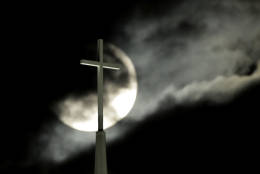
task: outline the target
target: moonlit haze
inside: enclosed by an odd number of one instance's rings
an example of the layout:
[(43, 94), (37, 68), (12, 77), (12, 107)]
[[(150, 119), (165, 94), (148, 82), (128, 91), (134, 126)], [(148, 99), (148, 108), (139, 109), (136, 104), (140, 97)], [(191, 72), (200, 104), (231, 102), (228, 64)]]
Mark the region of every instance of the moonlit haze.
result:
[[(104, 106), (103, 110), (104, 118), (104, 129), (113, 126), (116, 122), (120, 120), (126, 116), (133, 106), (136, 98), (137, 92), (137, 86), (136, 73), (133, 65), (129, 57), (121, 50), (115, 46), (110, 43), (105, 49), (104, 60), (105, 62), (109, 56), (113, 59), (117, 59), (123, 64), (123, 68), (121, 73), (127, 75), (128, 77), (125, 84), (121, 82), (118, 84), (106, 78), (106, 70), (104, 76), (104, 102)], [(75, 129), (83, 131), (97, 131), (98, 122), (97, 93), (90, 93), (80, 97), (73, 96), (73, 94), (60, 103), (58, 107), (58, 114), (61, 120), (67, 125)], [(111, 55), (106, 54), (109, 50)], [(117, 74), (119, 72), (111, 72)]]
[[(124, 136), (126, 132), (131, 131), (136, 124), (143, 122), (155, 113), (159, 113), (164, 109), (174, 109), (181, 105), (190, 105), (205, 101), (209, 102), (215, 105), (231, 101), (246, 89), (260, 81), (260, 2), (241, 1), (239, 0), (227, 1), (223, 0), (215, 1), (200, 0), (196, 1), (187, 0), (176, 6), (169, 4), (162, 12), (146, 14), (141, 6), (136, 6), (135, 10), (115, 29), (115, 33), (111, 42), (104, 52), (104, 61), (108, 62), (112, 61), (121, 62), (125, 68), (119, 72), (104, 72), (104, 125), (106, 129), (108, 142)], [(61, 162), (92, 146), (94, 142), (94, 134), (81, 131), (97, 131), (97, 94), (86, 90), (80, 97), (72, 92), (53, 106), (55, 114), (63, 121), (53, 126), (53, 130), (43, 131), (41, 142), (46, 145), (42, 150), (44, 154), (44, 160), (49, 161)], [(138, 85), (138, 96), (137, 93), (137, 83)], [(66, 126), (60, 124), (64, 122)], [(90, 68), (86, 66), (82, 68)]]

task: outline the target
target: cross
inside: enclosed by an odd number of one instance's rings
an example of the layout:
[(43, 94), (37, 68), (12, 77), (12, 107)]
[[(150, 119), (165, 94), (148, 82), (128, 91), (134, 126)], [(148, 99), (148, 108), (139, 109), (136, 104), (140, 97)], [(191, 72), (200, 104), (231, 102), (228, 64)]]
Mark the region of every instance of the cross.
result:
[(97, 43), (98, 45), (98, 53), (99, 61), (94, 61), (81, 59), (80, 62), (81, 65), (86, 65), (93, 66), (97, 67), (97, 75), (98, 81), (97, 79), (98, 97), (98, 129), (99, 131), (103, 130), (103, 68), (109, 69), (118, 70), (120, 69), (120, 65), (116, 64), (108, 63), (104, 63), (103, 60), (103, 40), (99, 38)]

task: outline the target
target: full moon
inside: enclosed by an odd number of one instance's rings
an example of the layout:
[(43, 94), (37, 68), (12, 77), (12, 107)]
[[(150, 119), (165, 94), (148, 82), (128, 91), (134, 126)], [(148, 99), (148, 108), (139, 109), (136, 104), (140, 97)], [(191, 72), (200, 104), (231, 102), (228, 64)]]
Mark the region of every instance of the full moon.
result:
[[(104, 88), (103, 101), (104, 129), (108, 128), (112, 126), (117, 122), (126, 116), (130, 111), (134, 105), (137, 93), (137, 83), (136, 72), (133, 64), (128, 56), (119, 48), (112, 44), (104, 44), (104, 62), (114, 63), (121, 64), (121, 67), (120, 71), (108, 70), (104, 69)], [(81, 131), (97, 131), (98, 127), (97, 91), (88, 91), (80, 97), (72, 94), (57, 104), (56, 110), (60, 120), (68, 126)], [(90, 67), (84, 66), (85, 69)], [(83, 59), (88, 59), (87, 57)]]

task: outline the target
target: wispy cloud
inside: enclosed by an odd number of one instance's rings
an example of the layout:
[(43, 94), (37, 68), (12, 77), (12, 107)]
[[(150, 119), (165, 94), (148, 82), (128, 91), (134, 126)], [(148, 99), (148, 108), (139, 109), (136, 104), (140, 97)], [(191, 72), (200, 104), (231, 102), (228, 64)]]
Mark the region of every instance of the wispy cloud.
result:
[[(131, 115), (132, 119), (137, 120), (145, 118), (149, 113), (154, 112), (160, 107), (160, 101), (169, 96), (173, 97), (179, 102), (194, 102), (206, 98), (213, 102), (218, 103), (224, 102), (230, 99), (241, 91), (240, 89), (245, 88), (255, 81), (259, 81), (259, 73), (252, 73), (258, 68), (257, 64), (260, 59), (260, 24), (259, 20), (260, 14), (260, 3), (256, 1), (202, 1), (185, 1), (178, 6), (173, 7), (169, 6), (167, 13), (163, 13), (151, 16), (145, 14), (142, 8), (137, 10), (137, 14), (130, 18), (126, 23), (125, 27), (121, 29), (129, 40), (128, 42), (124, 43), (121, 36), (117, 41), (119, 45), (123, 45), (123, 47), (133, 60), (136, 66), (139, 79), (139, 91), (136, 106)], [(168, 107), (173, 107), (174, 103), (168, 103)], [(222, 93), (221, 97), (215, 93)], [(154, 14), (158, 11), (154, 10)]]
[[(148, 15), (141, 6), (137, 6), (134, 12), (125, 23), (120, 25), (120, 35), (115, 35), (115, 44), (123, 49), (129, 56), (135, 65), (138, 79), (138, 91), (137, 100), (134, 108), (125, 120), (138, 121), (145, 120), (150, 113), (159, 111), (161, 102), (167, 98), (171, 97), (172, 101), (163, 106), (170, 108), (177, 106), (175, 104), (195, 103), (202, 100), (207, 100), (215, 103), (219, 103), (228, 101), (252, 84), (260, 81), (259, 65), (260, 55), (260, 1), (241, 1), (237, 0), (225, 1), (226, 0), (212, 1), (205, 0), (195, 1), (188, 0), (183, 2), (176, 6), (172, 6), (169, 4), (163, 13), (155, 10)], [(85, 149), (89, 148), (94, 142), (93, 134), (82, 133), (63, 126), (59, 124), (55, 124), (48, 130), (44, 129), (38, 145), (41, 149), (42, 155), (39, 156), (44, 160), (58, 162), (63, 161)], [(123, 120), (120, 124), (115, 126), (107, 131), (108, 142), (123, 135), (125, 131), (131, 130), (131, 126), (126, 125)]]

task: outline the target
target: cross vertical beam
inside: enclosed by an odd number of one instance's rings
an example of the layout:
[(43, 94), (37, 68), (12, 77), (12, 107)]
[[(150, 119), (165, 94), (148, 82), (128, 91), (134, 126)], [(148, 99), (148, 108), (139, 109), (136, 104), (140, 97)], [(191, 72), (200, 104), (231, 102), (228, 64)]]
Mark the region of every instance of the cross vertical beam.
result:
[(98, 54), (100, 66), (99, 64), (97, 74), (98, 78), (97, 82), (98, 92), (98, 131), (103, 130), (103, 41), (102, 39), (98, 39)]
[(84, 59), (80, 60), (80, 64), (85, 65), (93, 66), (97, 67), (97, 74), (98, 80), (97, 78), (98, 103), (98, 131), (102, 131), (103, 129), (103, 69), (105, 68), (107, 69), (118, 70), (120, 69), (120, 65), (111, 63), (104, 63), (103, 60), (103, 41), (102, 39), (98, 39), (97, 44), (97, 50), (99, 61), (95, 61), (87, 60)]

